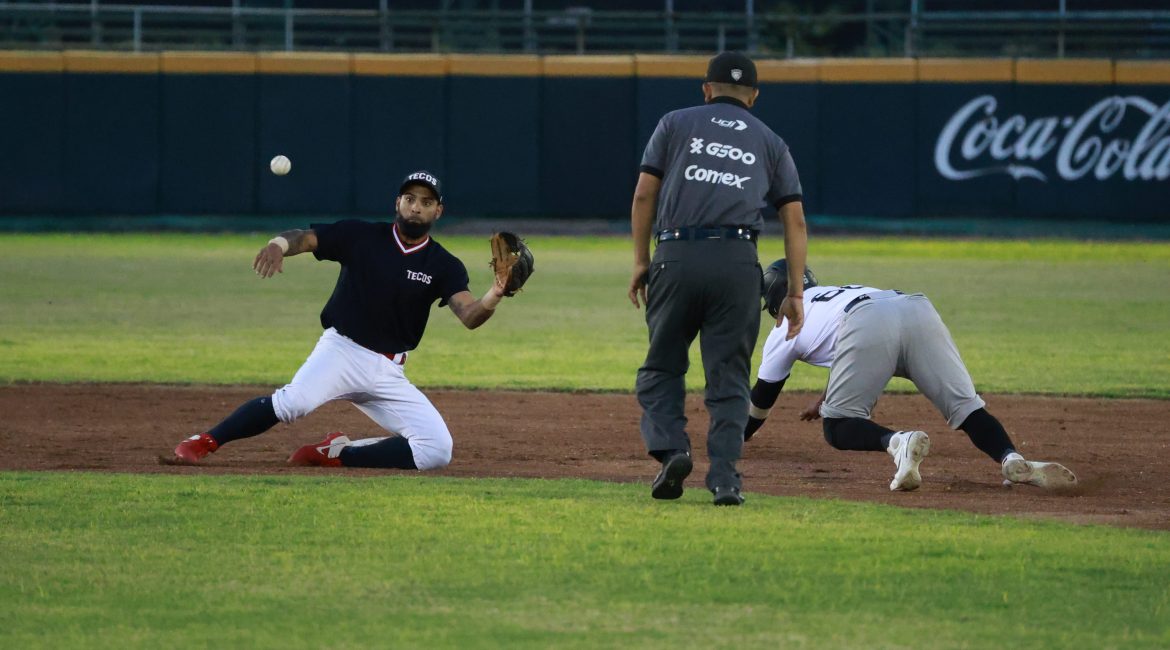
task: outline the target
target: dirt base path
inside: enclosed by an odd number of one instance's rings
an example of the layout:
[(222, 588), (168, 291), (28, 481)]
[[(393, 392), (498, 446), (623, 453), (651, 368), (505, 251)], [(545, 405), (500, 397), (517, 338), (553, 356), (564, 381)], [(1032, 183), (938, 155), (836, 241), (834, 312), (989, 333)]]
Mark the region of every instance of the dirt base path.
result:
[[(900, 429), (925, 429), (931, 436), (931, 453), (922, 466), (924, 486), (912, 493), (890, 493), (887, 487), (895, 466), (885, 454), (835, 451), (824, 442), (819, 423), (800, 422), (796, 415), (812, 395), (783, 394), (765, 428), (746, 447), (740, 466), (750, 500), (750, 492), (879, 502), (909, 507), (946, 509), (1170, 530), (1170, 401), (988, 396), (989, 410), (1002, 420), (1026, 458), (1060, 461), (1076, 472), (1082, 483), (1075, 493), (1055, 495), (1029, 486), (1003, 487), (997, 465), (972, 446), (964, 433), (950, 430), (926, 400), (918, 395), (887, 395), (880, 401), (875, 420)], [(0, 388), (0, 470), (84, 470), (186, 474), (343, 472), (354, 476), (380, 474), (375, 470), (291, 468), (283, 464), (291, 450), (339, 429), (356, 438), (383, 434), (348, 403), (331, 403), (294, 425), (279, 425), (264, 435), (226, 445), (201, 467), (162, 466), (156, 460), (186, 436), (209, 428), (245, 401), (271, 389), (252, 387), (186, 387), (147, 385), (82, 385), (20, 384)], [(438, 475), (470, 477), (573, 477), (648, 484), (658, 466), (644, 454), (638, 430), (640, 411), (632, 395), (465, 391), (427, 391), (456, 438), (454, 461)], [(688, 486), (703, 489), (706, 419), (700, 396), (692, 396), (687, 404), (697, 463)]]

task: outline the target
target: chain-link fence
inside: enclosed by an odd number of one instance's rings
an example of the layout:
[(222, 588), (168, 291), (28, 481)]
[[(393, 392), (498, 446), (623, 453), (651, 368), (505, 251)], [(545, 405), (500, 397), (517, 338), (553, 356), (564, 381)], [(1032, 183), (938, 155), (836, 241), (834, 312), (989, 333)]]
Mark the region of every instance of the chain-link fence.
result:
[(976, 9), (960, 2), (867, 0), (809, 3), (788, 0), (770, 3), (744, 2), (742, 10), (699, 11), (675, 9), (674, 0), (665, 0), (660, 10), (622, 11), (564, 4), (555, 9), (535, 9), (531, 0), (500, 4), (440, 2), (428, 9), (420, 2), (398, 4), (382, 0), (363, 3), (372, 8), (322, 9), (291, 2), (242, 3), (196, 6), (152, 4), (0, 2), (0, 49), (88, 48), (139, 51), (174, 50), (238, 50), (527, 53), (704, 52), (733, 49), (782, 57), (862, 56), (997, 56), (1159, 58), (1170, 56), (1170, 9), (1072, 10), (1065, 0), (1040, 0), (1019, 4), (1027, 9)]

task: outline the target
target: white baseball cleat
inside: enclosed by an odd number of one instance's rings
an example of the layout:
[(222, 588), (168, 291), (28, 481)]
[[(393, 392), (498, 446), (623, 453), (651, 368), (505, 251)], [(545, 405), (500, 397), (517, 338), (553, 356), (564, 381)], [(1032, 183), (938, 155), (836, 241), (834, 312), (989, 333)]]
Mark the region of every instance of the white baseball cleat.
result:
[(1061, 464), (1052, 462), (1028, 461), (1016, 452), (1008, 455), (1004, 460), (1001, 468), (1004, 478), (1012, 483), (1023, 483), (1047, 489), (1066, 489), (1074, 487), (1077, 483), (1077, 478), (1073, 472)]
[(928, 455), (930, 444), (929, 437), (924, 431), (905, 431), (895, 433), (887, 450), (893, 457), (897, 466), (896, 474), (890, 484), (890, 491), (909, 491), (917, 489), (921, 484), (921, 477), (919, 466), (923, 459)]

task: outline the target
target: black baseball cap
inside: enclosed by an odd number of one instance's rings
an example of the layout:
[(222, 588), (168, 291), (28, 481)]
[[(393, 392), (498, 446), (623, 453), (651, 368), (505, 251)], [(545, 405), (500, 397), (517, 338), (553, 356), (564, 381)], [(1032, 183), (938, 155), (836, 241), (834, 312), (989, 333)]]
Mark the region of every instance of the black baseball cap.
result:
[(409, 185), (421, 185), (432, 190), (440, 203), (442, 203), (442, 195), (440, 189), (440, 181), (435, 175), (425, 170), (420, 170), (407, 175), (404, 179), (399, 190), (399, 196), (403, 193)]
[(756, 66), (750, 58), (740, 52), (732, 51), (725, 51), (710, 59), (705, 80), (709, 82), (724, 83), (745, 86), (754, 88), (758, 86)]

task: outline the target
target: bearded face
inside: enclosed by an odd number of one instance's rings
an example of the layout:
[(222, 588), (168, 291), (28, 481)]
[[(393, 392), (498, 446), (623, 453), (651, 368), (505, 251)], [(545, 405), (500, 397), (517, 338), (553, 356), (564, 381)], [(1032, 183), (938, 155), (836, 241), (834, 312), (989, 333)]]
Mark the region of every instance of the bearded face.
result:
[(407, 238), (413, 240), (420, 239), (427, 235), (433, 224), (442, 213), (442, 205), (431, 189), (420, 185), (411, 185), (404, 189), (398, 198), (396, 204), (396, 216), (395, 223), (400, 233)]

